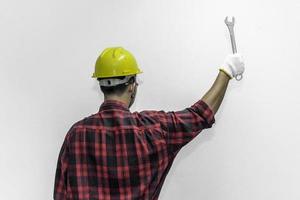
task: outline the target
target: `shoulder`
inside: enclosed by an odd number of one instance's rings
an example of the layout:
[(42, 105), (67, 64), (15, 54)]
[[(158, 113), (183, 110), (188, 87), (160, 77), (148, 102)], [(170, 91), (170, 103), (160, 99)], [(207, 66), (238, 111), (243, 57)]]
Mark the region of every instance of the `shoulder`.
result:
[(133, 112), (132, 114), (139, 122), (142, 125), (156, 124), (160, 123), (162, 119), (163, 119), (166, 114), (166, 112), (161, 110), (160, 111), (154, 110), (145, 110), (143, 111), (137, 112)]
[(143, 111), (137, 112), (133, 112), (132, 114), (137, 117), (144, 118), (156, 118), (160, 115), (165, 113), (165, 111), (149, 110), (145, 110)]
[(93, 114), (90, 114), (92, 115), (85, 117), (78, 121), (73, 124), (70, 129), (69, 132), (73, 132), (82, 130), (83, 129), (87, 128), (91, 126), (95, 126), (99, 120), (97, 119), (100, 119), (100, 115), (97, 113)]

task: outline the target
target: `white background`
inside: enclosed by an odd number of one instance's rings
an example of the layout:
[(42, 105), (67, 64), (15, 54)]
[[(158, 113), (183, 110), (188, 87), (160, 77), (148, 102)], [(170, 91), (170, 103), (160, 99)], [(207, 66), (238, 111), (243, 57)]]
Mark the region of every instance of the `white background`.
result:
[(216, 123), (212, 129), (206, 130), (185, 147), (181, 151), (173, 164), (160, 195), (161, 200), (203, 199), (214, 200), (283, 200), (300, 200), (300, 133), (299, 129), (300, 109), (299, 53), (300, 49), (300, 0), (228, 0), (224, 1), (210, 0), (83, 0), (26, 0), (0, 0), (0, 179), (0, 200), (47, 200), (52, 198), (55, 171), (58, 154), (66, 133), (73, 123), (98, 111), (103, 98), (96, 81), (91, 78), (96, 59), (103, 49), (110, 46), (122, 46), (133, 53), (144, 73), (141, 77), (145, 83), (139, 87), (137, 100), (131, 111), (148, 109), (179, 110), (191, 105), (203, 96), (214, 80), (225, 57), (231, 50), (229, 35), (223, 20), (227, 14), (236, 17), (236, 35), (238, 51), (243, 54), (246, 62), (246, 70), (242, 82), (232, 81), (221, 108), (216, 116)]

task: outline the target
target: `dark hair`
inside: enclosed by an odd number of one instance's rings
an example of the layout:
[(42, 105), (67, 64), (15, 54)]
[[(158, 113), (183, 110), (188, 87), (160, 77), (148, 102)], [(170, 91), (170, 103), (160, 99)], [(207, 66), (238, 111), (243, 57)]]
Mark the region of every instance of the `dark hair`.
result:
[[(109, 87), (105, 86), (100, 86), (101, 90), (104, 94), (105, 95), (119, 94), (120, 95), (124, 93), (128, 85), (134, 83), (136, 80), (135, 76), (134, 76), (130, 78), (128, 82), (114, 86)], [(118, 77), (114, 77), (121, 80), (125, 78), (125, 76), (122, 76)], [(97, 78), (98, 81), (105, 79), (103, 78)]]

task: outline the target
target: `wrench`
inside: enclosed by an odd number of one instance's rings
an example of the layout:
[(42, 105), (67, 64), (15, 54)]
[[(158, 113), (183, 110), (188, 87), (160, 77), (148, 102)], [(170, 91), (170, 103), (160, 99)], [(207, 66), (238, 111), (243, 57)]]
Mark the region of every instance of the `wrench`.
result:
[[(230, 35), (231, 40), (232, 50), (234, 54), (237, 53), (236, 43), (235, 38), (234, 29), (235, 19), (236, 18), (232, 17), (232, 21), (229, 21), (227, 16), (224, 21), (228, 28)], [(243, 77), (241, 73), (240, 75), (238, 75), (235, 77), (237, 81), (240, 81)]]

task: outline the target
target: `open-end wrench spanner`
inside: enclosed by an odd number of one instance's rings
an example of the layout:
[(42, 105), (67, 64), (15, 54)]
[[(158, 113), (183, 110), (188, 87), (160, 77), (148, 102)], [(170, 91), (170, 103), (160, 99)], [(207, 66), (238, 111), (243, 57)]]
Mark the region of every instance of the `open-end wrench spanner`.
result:
[[(232, 17), (232, 21), (229, 21), (227, 16), (224, 21), (228, 28), (230, 35), (231, 40), (232, 50), (234, 54), (237, 53), (236, 43), (235, 38), (234, 29), (235, 19), (236, 18)], [(238, 81), (242, 79), (243, 75), (242, 77), (242, 74), (239, 75), (235, 77)]]

